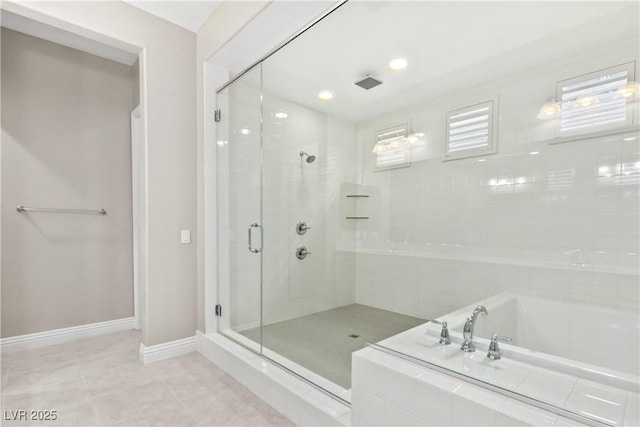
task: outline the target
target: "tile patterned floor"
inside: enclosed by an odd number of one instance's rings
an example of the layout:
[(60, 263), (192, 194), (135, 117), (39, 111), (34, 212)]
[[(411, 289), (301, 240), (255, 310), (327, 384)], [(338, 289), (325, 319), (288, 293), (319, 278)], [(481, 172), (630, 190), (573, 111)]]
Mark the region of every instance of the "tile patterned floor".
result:
[[(351, 373), (352, 353), (365, 347), (367, 342), (377, 342), (426, 322), (426, 320), (359, 304), (352, 304), (268, 325), (262, 328), (255, 328), (239, 332), (258, 343), (261, 337), (264, 346), (294, 362), (347, 389), (351, 389)], [(351, 338), (350, 334), (356, 334), (357, 338)]]
[[(34, 425), (41, 426), (63, 425), (68, 426), (292, 426), (290, 421), (198, 353), (194, 353), (146, 365), (138, 362), (139, 331), (129, 331), (82, 340), (66, 344), (1, 355), (2, 426)], [(11, 410), (57, 410), (57, 421), (13, 421)]]

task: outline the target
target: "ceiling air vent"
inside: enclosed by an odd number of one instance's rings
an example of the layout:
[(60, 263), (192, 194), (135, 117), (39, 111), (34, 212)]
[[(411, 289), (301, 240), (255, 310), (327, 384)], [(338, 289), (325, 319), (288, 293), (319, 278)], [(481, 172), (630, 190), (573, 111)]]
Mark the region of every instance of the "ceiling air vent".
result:
[(362, 80), (358, 81), (355, 82), (356, 85), (364, 89), (368, 90), (382, 84), (382, 81), (381, 81), (370, 75), (366, 75)]

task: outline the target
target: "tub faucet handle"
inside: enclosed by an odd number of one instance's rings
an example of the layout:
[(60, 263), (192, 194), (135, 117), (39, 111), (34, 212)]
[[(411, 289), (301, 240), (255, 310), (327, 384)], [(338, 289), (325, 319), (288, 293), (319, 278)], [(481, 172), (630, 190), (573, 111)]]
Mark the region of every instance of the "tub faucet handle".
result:
[[(451, 342), (448, 329), (448, 325), (446, 321), (430, 320), (431, 323), (434, 323), (442, 326), (439, 342), (442, 345), (449, 345)], [(428, 333), (428, 330), (427, 332), (424, 333)]]
[(492, 336), (487, 355), (487, 359), (488, 358), (492, 360), (497, 360), (501, 359), (501, 354), (500, 349), (498, 343), (499, 340), (505, 342), (510, 342), (513, 340), (509, 337), (499, 336), (498, 334), (494, 333)]
[(448, 329), (448, 325), (446, 321), (442, 321), (444, 322), (441, 322), (442, 326), (439, 342), (442, 345), (449, 345), (451, 342)]

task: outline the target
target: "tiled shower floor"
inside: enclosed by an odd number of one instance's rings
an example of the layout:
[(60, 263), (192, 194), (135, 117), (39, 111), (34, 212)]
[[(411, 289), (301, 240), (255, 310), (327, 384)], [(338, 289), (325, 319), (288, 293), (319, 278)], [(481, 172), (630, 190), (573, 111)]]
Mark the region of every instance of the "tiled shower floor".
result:
[[(425, 322), (426, 320), (358, 304), (350, 305), (268, 325), (263, 328), (263, 346), (298, 364), (347, 389), (351, 388), (351, 354), (364, 347), (366, 342), (377, 342)], [(253, 328), (239, 333), (257, 342), (260, 338), (260, 328)], [(355, 339), (349, 335), (358, 335)]]

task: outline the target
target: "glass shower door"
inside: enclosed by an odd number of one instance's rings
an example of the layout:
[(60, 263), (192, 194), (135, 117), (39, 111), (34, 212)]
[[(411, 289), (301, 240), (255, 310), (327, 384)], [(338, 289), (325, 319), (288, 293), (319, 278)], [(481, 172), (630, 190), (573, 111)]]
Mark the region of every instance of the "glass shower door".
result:
[(219, 332), (257, 352), (261, 352), (261, 297), (262, 251), (263, 241), (261, 203), (262, 192), (261, 161), (261, 67), (258, 66), (218, 93), (217, 173), (218, 255), (218, 297)]
[[(301, 92), (282, 84), (293, 80), (284, 70), (296, 62), (278, 52), (262, 63), (262, 167), (263, 197), (262, 204), (265, 239), (262, 282), (262, 355), (338, 397), (347, 400), (351, 381), (350, 371), (352, 346), (362, 345), (365, 341), (349, 338), (346, 330), (336, 321), (344, 310), (338, 308), (350, 303), (353, 298), (345, 288), (351, 288), (355, 277), (355, 259), (336, 251), (340, 230), (339, 204), (341, 183), (355, 181), (355, 153), (350, 152), (356, 129), (344, 121), (330, 116), (316, 103), (301, 98)], [(296, 40), (289, 48), (298, 49)]]

